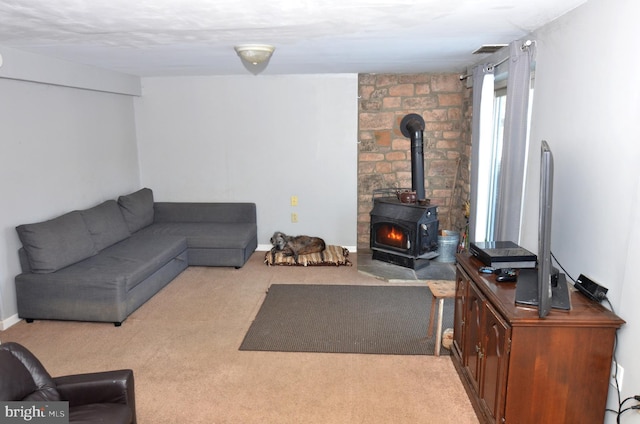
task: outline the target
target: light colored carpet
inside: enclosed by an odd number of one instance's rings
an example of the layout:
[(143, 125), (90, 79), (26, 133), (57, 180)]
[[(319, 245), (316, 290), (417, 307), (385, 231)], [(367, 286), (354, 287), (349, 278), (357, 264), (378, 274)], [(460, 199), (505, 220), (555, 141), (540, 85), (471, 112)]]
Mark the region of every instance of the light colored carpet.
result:
[(0, 341), (17, 341), (32, 350), (53, 376), (120, 368), (132, 368), (135, 374), (138, 422), (142, 424), (254, 424), (411, 423), (460, 424), (479, 423), (449, 357), (389, 355), (265, 352), (239, 351), (239, 347), (271, 284), (389, 284), (359, 272), (355, 263), (353, 267), (270, 267), (264, 264), (264, 252), (256, 252), (242, 269), (190, 267), (132, 315), (118, 328), (110, 324), (73, 322), (37, 321), (32, 324), (20, 323), (0, 333)]

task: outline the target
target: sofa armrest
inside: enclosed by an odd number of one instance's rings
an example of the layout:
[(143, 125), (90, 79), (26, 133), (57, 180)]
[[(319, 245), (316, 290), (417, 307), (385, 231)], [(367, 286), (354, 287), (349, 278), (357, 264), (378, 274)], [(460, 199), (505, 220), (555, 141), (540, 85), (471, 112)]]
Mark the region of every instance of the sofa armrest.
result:
[(21, 267), (22, 273), (31, 273), (31, 269), (27, 255), (26, 250), (22, 247), (20, 247), (18, 251), (20, 265)]
[(133, 371), (128, 369), (93, 373), (79, 374), (57, 377), (53, 378), (54, 382), (62, 400), (69, 401), (69, 407), (98, 403), (118, 403), (128, 405), (131, 409), (135, 418), (135, 392)]
[(178, 222), (187, 223), (185, 222), (196, 223), (206, 222), (223, 223), (256, 223), (256, 203), (200, 203), (178, 202), (156, 202), (154, 205), (154, 222), (161, 223)]

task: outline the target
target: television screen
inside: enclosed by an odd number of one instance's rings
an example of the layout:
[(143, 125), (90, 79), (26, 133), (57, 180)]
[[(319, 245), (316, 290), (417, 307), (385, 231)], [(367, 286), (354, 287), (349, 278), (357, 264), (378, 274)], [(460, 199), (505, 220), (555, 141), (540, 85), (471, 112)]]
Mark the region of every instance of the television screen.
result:
[(559, 273), (552, 263), (551, 242), (554, 165), (552, 153), (547, 142), (543, 140), (541, 144), (540, 171), (539, 211), (538, 220), (538, 266), (536, 270), (520, 270), (516, 289), (516, 303), (522, 305), (537, 306), (540, 319), (546, 317), (552, 309), (570, 310), (570, 297), (565, 275)]
[(537, 287), (539, 316), (544, 317), (550, 312), (552, 296), (552, 286), (551, 239), (551, 226), (553, 191), (553, 156), (547, 142), (543, 140), (541, 144), (540, 183), (538, 241), (538, 276)]

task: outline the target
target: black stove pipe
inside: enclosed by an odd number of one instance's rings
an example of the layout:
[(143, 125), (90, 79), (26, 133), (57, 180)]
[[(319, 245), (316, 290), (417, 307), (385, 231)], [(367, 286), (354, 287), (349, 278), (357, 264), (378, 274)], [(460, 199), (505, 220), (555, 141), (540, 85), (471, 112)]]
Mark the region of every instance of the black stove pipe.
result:
[(424, 164), (423, 141), (423, 132), (425, 128), (425, 121), (419, 114), (408, 114), (402, 120), (400, 126), (401, 131), (404, 136), (411, 138), (411, 161), (412, 183), (412, 191), (416, 192), (417, 201), (426, 200), (424, 182)]

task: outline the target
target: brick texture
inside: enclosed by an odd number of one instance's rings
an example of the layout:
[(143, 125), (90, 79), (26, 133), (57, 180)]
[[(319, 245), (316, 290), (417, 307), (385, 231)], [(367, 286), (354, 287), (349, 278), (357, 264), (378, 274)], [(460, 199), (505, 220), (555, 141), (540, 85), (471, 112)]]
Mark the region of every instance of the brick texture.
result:
[(471, 92), (459, 78), (459, 74), (360, 74), (359, 79), (359, 105), (358, 204), (358, 249), (369, 249), (369, 213), (372, 207), (374, 190), (385, 189), (411, 188), (411, 163), (410, 140), (402, 135), (399, 125), (404, 116), (411, 113), (419, 114), (425, 119), (424, 146), (426, 196), (438, 209), (440, 229), (461, 231), (465, 228), (464, 205), (469, 198), (469, 162), (471, 147)]

